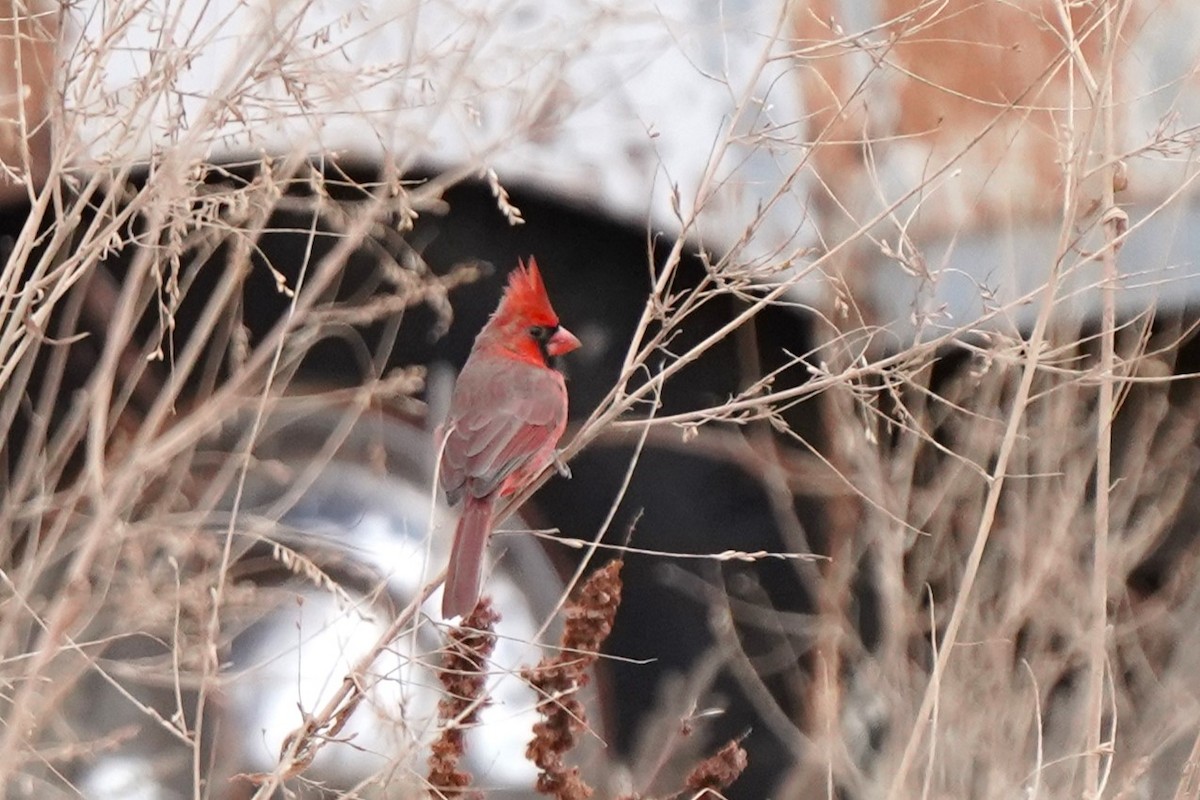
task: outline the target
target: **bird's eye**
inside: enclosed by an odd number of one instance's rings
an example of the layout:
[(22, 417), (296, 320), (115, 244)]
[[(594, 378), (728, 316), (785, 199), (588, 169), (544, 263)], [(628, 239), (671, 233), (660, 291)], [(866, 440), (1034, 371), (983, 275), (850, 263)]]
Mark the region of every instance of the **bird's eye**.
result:
[(551, 337), (552, 333), (551, 329), (547, 326), (535, 325), (529, 327), (528, 330), (529, 335), (537, 342), (545, 342)]

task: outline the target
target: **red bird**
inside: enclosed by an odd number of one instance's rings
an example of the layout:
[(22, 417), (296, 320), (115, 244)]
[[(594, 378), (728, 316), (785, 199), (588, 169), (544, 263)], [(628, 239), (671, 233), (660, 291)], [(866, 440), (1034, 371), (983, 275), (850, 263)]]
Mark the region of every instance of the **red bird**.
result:
[(478, 335), (454, 389), (440, 463), (440, 482), (451, 504), (463, 503), (452, 547), (443, 594), (442, 617), (470, 614), (480, 595), (483, 559), (498, 499), (519, 491), (552, 461), (567, 420), (567, 395), (562, 375), (554, 367), (555, 358), (578, 348), (581, 342), (558, 322), (535, 261), (531, 256), (527, 267), (520, 263), (511, 276), (498, 308)]

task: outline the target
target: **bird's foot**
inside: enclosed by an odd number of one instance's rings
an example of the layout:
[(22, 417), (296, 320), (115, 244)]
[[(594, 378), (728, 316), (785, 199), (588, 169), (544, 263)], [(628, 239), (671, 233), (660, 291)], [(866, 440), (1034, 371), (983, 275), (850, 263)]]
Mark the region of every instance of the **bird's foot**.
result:
[(554, 465), (559, 475), (565, 478), (569, 479), (573, 476), (569, 466), (562, 458), (560, 453), (556, 453), (554, 459)]

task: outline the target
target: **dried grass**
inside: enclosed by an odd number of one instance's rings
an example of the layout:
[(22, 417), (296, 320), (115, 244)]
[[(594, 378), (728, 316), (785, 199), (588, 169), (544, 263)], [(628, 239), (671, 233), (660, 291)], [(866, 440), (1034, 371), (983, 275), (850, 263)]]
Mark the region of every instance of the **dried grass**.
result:
[[(1196, 797), (1200, 746), (1197, 545), (1189, 524), (1195, 506), (1197, 419), (1192, 379), (1177, 377), (1176, 355), (1193, 330), (1165, 315), (1119, 316), (1116, 266), (1132, 229), (1114, 195), (1137, 175), (1137, 157), (1193, 157), (1196, 132), (1165, 121), (1134, 149), (1122, 143), (1113, 110), (1125, 100), (1113, 71), (1130, 28), (1130, 2), (1056, 3), (1039, 16), (1061, 39), (1043, 69), (970, 138), (929, 164), (921, 179), (859, 216), (847, 213), (825, 243), (754, 252), (766, 212), (685, 292), (676, 285), (682, 258), (739, 149), (781, 147), (750, 87), (730, 86), (739, 103), (692, 198), (675, 197), (679, 236), (656, 271), (618, 380), (566, 447), (565, 459), (615, 430), (670, 437), (718, 452), (742, 432), (752, 437), (764, 481), (790, 495), (817, 474), (826, 505), (825, 558), (814, 565), (788, 554), (819, 592), (810, 651), (794, 669), (805, 676), (803, 708), (775, 711), (804, 735), (781, 797)], [(338, 46), (336, 24), (311, 27), (314, 4), (282, 4), (235, 56), (217, 91), (197, 102), (177, 85), (216, 34), (166, 14), (159, 61), (119, 104), (104, 95), (101, 78), (145, 4), (110, 3), (103, 24), (66, 55), (46, 121), (17, 106), (24, 142), (46, 125), (56, 133), (45, 164), (5, 162), (4, 182), (45, 176), (28, 190), (32, 210), (0, 273), (0, 418), (8, 470), (0, 520), (9, 542), (0, 560), (0, 797), (66, 791), (70, 769), (122, 744), (128, 727), (96, 733), (82, 725), (71, 694), (92, 678), (119, 691), (123, 708), (179, 749), (190, 794), (205, 798), (219, 749), (212, 717), (231, 640), (275, 599), (235, 577), (237, 558), (258, 540), (238, 512), (256, 441), (312, 347), (329, 337), (425, 303), (449, 320), (449, 292), (471, 269), (436, 277), (414, 251), (405, 263), (384, 259), (380, 299), (360, 305), (332, 301), (353, 254), (386, 252), (418, 215), (441, 211), (444, 187), (482, 173), (509, 222), (521, 221), (488, 156), (534, 135), (541, 117), (518, 118), (474, 160), (419, 186), (404, 182), (410, 156), (390, 157), (380, 180), (341, 200), (336, 164), (315, 139), (295, 152), (251, 159), (243, 181), (206, 162), (210, 147), (230, 135), (254, 151), (258, 123), (284, 128), (364, 82), (413, 82), (423, 67), (445, 69), (448, 90), (419, 119), (478, 114), (470, 99), (496, 87), (469, 72), (482, 41), (463, 36), (460, 52), (420, 52), (385, 75), (317, 70)], [(1061, 189), (1058, 246), (1029, 270), (1043, 276), (1031, 291), (1001, 303), (980, 286), (981, 316), (942, 324), (936, 309), (913, 308), (918, 337), (899, 340), (877, 320), (851, 256), (872, 251), (933, 282), (905, 216), (1014, 116), (1053, 119)], [(770, 307), (797, 304), (799, 285), (816, 279), (827, 297), (810, 308), (819, 342), (786, 364), (810, 377), (798, 385), (778, 370), (754, 376), (736, 396), (670, 415), (653, 413), (663, 385)], [(591, 585), (567, 612), (568, 634), (558, 655), (525, 675), (542, 692), (544, 714), (529, 755), (542, 774), (539, 790), (554, 797), (589, 797), (582, 774), (562, 760), (588, 728), (575, 697), (610, 627), (620, 588)], [(416, 612), (432, 581), (286, 742), (273, 772), (252, 776), (258, 798), (300, 783), (315, 758), (360, 708), (372, 661), (397, 638), (427, 624)], [(276, 209), (299, 211), (335, 243), (305, 257), (294, 274), (270, 273), (285, 313), (256, 334), (241, 298)], [(446, 686), (442, 747), (428, 779), (436, 786), (463, 787), (460, 732), (486, 697), (473, 674), (486, 660), (483, 643), (459, 639), (467, 685)], [(849, 52), (885, 70), (892, 45), (933, 25), (948, 5), (920, 2), (890, 39), (829, 28), (830, 41), (783, 48), (802, 69)], [(423, 384), (420, 372), (381, 373), (388, 344), (368, 358), (358, 386), (327, 393), (353, 419), (367, 408), (406, 408)], [(723, 793), (755, 754), (731, 743), (690, 772), (687, 797)], [(1079, 274), (1100, 263), (1102, 311), (1087, 330), (1062, 322)], [(700, 307), (737, 297), (736, 314), (683, 351), (675, 344)], [(864, 88), (855, 88), (802, 145), (839, 144)], [(274, 552), (284, 568), (346, 599), (323, 565), (283, 544)], [(787, 417), (804, 400), (822, 409), (823, 442), (807, 441)], [(761, 208), (785, 203), (816, 160), (799, 156)], [(211, 464), (208, 443), (230, 419), (248, 420), (234, 445)], [(1040, 98), (1042, 79), (1068, 73), (1073, 84), (1066, 97)], [(154, 138), (154, 163), (136, 180), (132, 150)], [(779, 58), (784, 16), (760, 55), (759, 72)], [(1187, 203), (1188, 172), (1155, 213)], [(879, 142), (851, 133), (862, 162), (871, 165)], [(185, 306), (196, 311), (187, 337), (177, 336), (176, 317)], [(723, 663), (754, 664), (724, 638)], [(140, 683), (122, 671), (121, 645), (130, 648)], [(865, 607), (878, 619), (872, 638), (858, 625)], [(383, 790), (402, 781), (390, 772), (371, 779)], [(1029, 308), (1031, 324), (1019, 330), (1010, 320)], [(488, 20), (462, 20), (474, 32)]]

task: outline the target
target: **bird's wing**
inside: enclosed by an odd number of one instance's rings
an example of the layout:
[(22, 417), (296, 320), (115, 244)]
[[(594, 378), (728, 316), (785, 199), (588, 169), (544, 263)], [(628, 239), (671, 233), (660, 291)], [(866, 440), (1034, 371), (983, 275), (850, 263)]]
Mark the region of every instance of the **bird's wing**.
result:
[(474, 496), (481, 497), (496, 491), (509, 476), (534, 460), (549, 457), (565, 423), (566, 410), (565, 391), (560, 374), (551, 370), (504, 362), (497, 364), (478, 362), (464, 369), (457, 385), (447, 428), (449, 432), (441, 462), (441, 483), (453, 504), (468, 489)]

